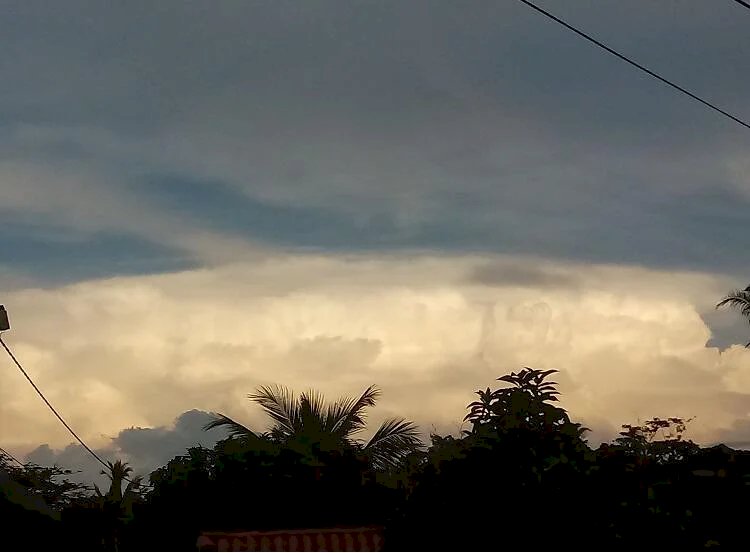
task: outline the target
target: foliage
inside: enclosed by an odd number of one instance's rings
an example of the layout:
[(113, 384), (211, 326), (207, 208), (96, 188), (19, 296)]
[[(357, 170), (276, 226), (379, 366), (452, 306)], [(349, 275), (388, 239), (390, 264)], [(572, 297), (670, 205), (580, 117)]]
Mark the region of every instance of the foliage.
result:
[(56, 466), (44, 467), (29, 463), (21, 464), (2, 453), (0, 457), (0, 515), (6, 528), (19, 536), (23, 536), (23, 543), (12, 547), (34, 550), (55, 550), (64, 548), (68, 544), (78, 544), (82, 541), (75, 536), (77, 529), (72, 526), (65, 515), (70, 511), (86, 504), (90, 498), (89, 487), (69, 480), (73, 472)]
[(299, 452), (310, 463), (317, 463), (321, 455), (340, 450), (351, 450), (367, 458), (373, 468), (377, 470), (395, 470), (405, 458), (422, 446), (418, 430), (413, 423), (401, 418), (391, 418), (384, 421), (367, 442), (356, 437), (366, 429), (366, 409), (374, 406), (381, 392), (374, 386), (370, 386), (359, 397), (351, 398), (344, 397), (333, 403), (326, 405), (324, 397), (316, 391), (308, 391), (297, 396), (287, 388), (279, 386), (263, 386), (248, 397), (260, 405), (274, 423), (269, 432), (259, 435), (223, 414), (217, 414), (212, 422), (206, 425), (206, 429), (221, 427), (229, 429), (231, 436), (242, 440), (262, 438), (273, 440)]
[[(106, 475), (110, 482), (110, 486), (106, 494), (102, 493), (98, 486), (94, 485), (95, 493), (88, 511), (80, 514), (84, 520), (89, 519), (98, 529), (98, 539), (104, 549), (113, 549), (118, 550), (122, 544), (123, 536), (127, 531), (128, 524), (132, 524), (135, 514), (135, 506), (144, 501), (142, 490), (142, 477), (138, 476), (133, 478), (128, 477), (132, 472), (132, 468), (125, 462), (118, 460), (113, 463), (108, 461), (108, 471), (101, 470), (101, 474)], [(127, 480), (127, 484), (124, 493), (122, 487)]]
[(9, 479), (19, 484), (28, 490), (30, 494), (38, 497), (51, 509), (58, 511), (85, 500), (90, 494), (90, 488), (85, 485), (71, 481), (68, 477), (72, 475), (73, 471), (61, 468), (57, 466), (49, 467), (44, 467), (31, 463), (20, 465), (0, 452), (0, 469), (8, 475)]
[[(584, 478), (592, 463), (592, 453), (581, 437), (586, 429), (571, 421), (565, 410), (554, 404), (558, 399), (556, 384), (546, 380), (555, 370), (543, 371), (526, 368), (497, 379), (509, 386), (476, 391), (478, 399), (468, 405), (467, 419), (473, 426), (459, 438), (434, 436), (419, 481), (410, 498), (401, 527), (394, 535), (407, 548), (497, 549), (502, 546), (492, 541), (490, 530), (500, 520), (519, 535), (532, 540), (536, 547), (548, 548), (582, 539), (569, 523), (572, 513), (582, 513), (576, 507), (586, 494)], [(429, 528), (475, 528), (476, 532), (467, 534), (455, 533), (447, 541), (445, 535), (434, 535)], [(504, 547), (525, 549), (524, 544), (505, 536)], [(423, 540), (429, 535), (428, 542), (419, 544), (409, 540), (416, 534)], [(548, 527), (543, 535), (533, 531), (541, 523)], [(554, 535), (556, 542), (548, 541)]]
[[(108, 461), (109, 472), (102, 470), (101, 474), (106, 475), (110, 481), (110, 487), (106, 495), (102, 494), (98, 486), (94, 485), (98, 504), (102, 510), (112, 512), (115, 517), (124, 521), (132, 519), (134, 505), (143, 499), (141, 490), (143, 477), (139, 476), (132, 478), (127, 477), (132, 473), (132, 469), (128, 464), (118, 460), (113, 463)], [(122, 485), (127, 479), (127, 485), (123, 494)]]
[[(633, 458), (641, 465), (650, 462), (659, 464), (680, 462), (687, 459), (698, 451), (698, 446), (691, 441), (686, 441), (682, 439), (688, 425), (693, 419), (685, 419), (673, 417), (668, 419), (653, 418), (640, 425), (622, 425), (623, 430), (611, 446), (605, 446), (604, 450), (611, 451), (618, 449), (625, 455)], [(661, 435), (661, 439), (655, 439)]]
[(151, 490), (144, 494), (140, 478), (130, 478), (133, 470), (120, 460), (109, 465), (110, 488), (105, 494), (96, 487), (94, 494), (64, 478), (71, 473), (58, 468), (12, 466), (8, 459), (0, 458), (4, 470), (63, 514), (61, 522), (45, 521), (5, 506), (2, 514), (19, 528), (46, 528), (44, 549), (61, 544), (75, 549), (192, 550), (201, 531), (235, 531), (379, 525), (386, 528), (386, 547), (397, 550), (652, 550), (741, 549), (745, 546), (744, 523), (750, 510), (750, 453), (721, 446), (702, 448), (685, 438), (691, 418), (654, 418), (638, 424), (624, 424), (618, 437), (593, 451), (584, 440), (586, 428), (572, 420), (560, 403), (556, 382), (549, 379), (557, 371), (528, 368), (499, 377), (500, 387), (479, 390), (465, 417), (472, 427), (457, 436), (432, 434), (428, 449), (420, 448), (414, 424), (399, 418), (386, 420), (367, 441), (358, 437), (366, 428), (366, 410), (375, 405), (379, 392), (372, 386), (359, 396), (327, 404), (321, 395), (311, 391), (298, 396), (283, 387), (263, 387), (251, 396), (273, 420), (267, 432), (256, 432), (220, 414), (209, 426), (229, 428), (231, 435), (211, 448), (193, 447), (150, 474)]
[[(739, 311), (742, 316), (748, 319), (750, 323), (750, 285), (743, 290), (736, 290), (729, 293), (717, 304), (717, 308), (728, 306)], [(750, 342), (748, 342), (745, 347), (750, 347)]]
[(479, 432), (488, 427), (499, 432), (514, 430), (523, 430), (545, 432), (556, 430), (573, 430), (580, 437), (587, 429), (571, 422), (565, 410), (552, 404), (558, 401), (557, 382), (545, 382), (546, 378), (558, 371), (554, 370), (541, 371), (526, 367), (518, 373), (513, 372), (497, 379), (512, 386), (494, 390), (476, 391), (480, 399), (468, 405), (469, 412), (464, 419), (473, 423), (473, 432)]

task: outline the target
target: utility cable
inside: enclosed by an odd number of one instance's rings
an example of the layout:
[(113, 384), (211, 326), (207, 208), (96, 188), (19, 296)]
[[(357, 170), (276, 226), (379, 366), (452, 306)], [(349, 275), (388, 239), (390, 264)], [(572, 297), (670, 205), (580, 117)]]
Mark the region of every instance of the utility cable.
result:
[(750, 3), (747, 2), (743, 0), (733, 0), (737, 3), (745, 7), (746, 8), (750, 9)]
[[(591, 36), (567, 23), (566, 22), (528, 0), (519, 0), (519, 1), (577, 34), (592, 43), (633, 66), (655, 78), (713, 110), (721, 114), (746, 128), (750, 129), (750, 123), (743, 120), (692, 93), (679, 85), (663, 77), (651, 70), (609, 47)], [(750, 4), (743, 2), (739, 3), (746, 5), (750, 8)]]
[(4, 448), (0, 447), (0, 454), (4, 455), (22, 467), (25, 467), (25, 465), (19, 461), (19, 460), (6, 450)]
[[(63, 418), (46, 398), (30, 377), (2, 338), (2, 333), (0, 333), (0, 343), (16, 365), (37, 393), (57, 418), (76, 440), (111, 474), (111, 470), (110, 465), (106, 462), (83, 441), (67, 423)], [(124, 480), (134, 484), (133, 480), (125, 476)]]

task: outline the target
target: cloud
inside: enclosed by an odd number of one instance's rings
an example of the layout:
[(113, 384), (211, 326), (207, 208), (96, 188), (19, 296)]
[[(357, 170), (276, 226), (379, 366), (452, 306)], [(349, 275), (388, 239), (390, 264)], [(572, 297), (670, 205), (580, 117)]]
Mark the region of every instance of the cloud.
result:
[[(105, 475), (101, 474), (103, 467), (93, 456), (78, 444), (71, 444), (59, 450), (53, 449), (47, 444), (43, 444), (30, 452), (26, 455), (24, 461), (42, 466), (58, 466), (64, 469), (73, 471), (66, 478), (74, 482), (79, 482), (90, 486), (96, 484), (101, 490), (106, 490), (109, 482)], [(109, 448), (99, 448), (94, 451), (105, 460), (113, 460), (116, 452)]]
[[(134, 425), (159, 433), (179, 412), (220, 410), (261, 426), (265, 422), (243, 396), (257, 385), (272, 382), (319, 388), (330, 395), (351, 394), (374, 382), (385, 388), (378, 416), (399, 412), (429, 427), (456, 429), (473, 390), (522, 365), (559, 366), (569, 409), (601, 430), (648, 416), (698, 414), (694, 435), (708, 439), (745, 417), (747, 356), (743, 322), (712, 307), (746, 275), (747, 180), (739, 128), (546, 21), (519, 3), (484, 4), (468, 11), (451, 3), (267, 3), (167, 4), (145, 11), (130, 2), (106, 7), (80, 0), (61, 7), (26, 0), (7, 4), (12, 16), (0, 21), (3, 119), (0, 128), (0, 248), (5, 253), (0, 278), (15, 330), (8, 337), (47, 393), (86, 438), (110, 448), (110, 437)], [(641, 62), (738, 114), (749, 83), (741, 52), (749, 37), (730, 2), (720, 8), (697, 1), (679, 13), (655, 3), (560, 3), (558, 13)], [(0, 439), (27, 452), (41, 443), (63, 448), (68, 439), (24, 382), (10, 380), (0, 391)]]
[(736, 344), (746, 344), (750, 339), (750, 330), (747, 325), (747, 321), (742, 319), (739, 313), (726, 308), (709, 310), (700, 315), (712, 331), (712, 336), (707, 345), (724, 349)]
[(178, 250), (203, 262), (226, 259), (230, 250), (235, 257), (249, 256), (253, 252), (252, 241), (218, 235), (207, 230), (193, 227), (185, 217), (167, 214), (153, 209), (127, 193), (127, 180), (114, 176), (106, 171), (86, 164), (66, 162), (51, 163), (47, 166), (42, 164), (10, 161), (0, 161), (0, 178), (5, 182), (0, 192), (0, 208), (24, 222), (41, 218), (46, 226), (60, 225), (68, 232), (56, 231), (55, 242), (88, 240), (100, 233), (120, 233), (132, 235)]
[(730, 447), (738, 449), (750, 449), (750, 420), (746, 419), (742, 419), (733, 422), (729, 427), (722, 430), (716, 437), (716, 443), (723, 443)]
[[(52, 250), (27, 239), (31, 220), (45, 233), (110, 250), (64, 281), (120, 274), (154, 273), (259, 257), (268, 250), (304, 248), (320, 251), (391, 251), (401, 249), (459, 253), (484, 252), (742, 274), (747, 268), (735, 252), (742, 251), (748, 199), (742, 179), (742, 155), (731, 124), (543, 19), (520, 4), (485, 5), (469, 13), (443, 1), (432, 5), (391, 3), (352, 7), (333, 1), (306, 7), (283, 4), (244, 5), (227, 2), (208, 10), (188, 3), (145, 12), (129, 4), (106, 10), (84, 1), (53, 10), (34, 2), (10, 2), (11, 22), (0, 25), (6, 44), (2, 60), (8, 86), (3, 89), (4, 120), (0, 129), (3, 226), (22, 236), (6, 243), (9, 251), (28, 251), (38, 262), (13, 260), (51, 275), (70, 270), (62, 260), (43, 265)], [(738, 56), (745, 33), (730, 4), (719, 9), (696, 2), (677, 16), (667, 8), (642, 2), (637, 10), (584, 4), (555, 7), (566, 17), (652, 67), (738, 113), (749, 79)], [(58, 247), (67, 257), (86, 258), (83, 247)], [(704, 41), (685, 41), (699, 29)]]
[[(211, 420), (210, 414), (197, 410), (189, 410), (177, 417), (172, 425), (149, 428), (133, 427), (122, 430), (104, 446), (94, 450), (104, 461), (124, 460), (133, 468), (132, 476), (142, 475), (148, 482), (148, 475), (154, 470), (164, 465), (174, 457), (185, 454), (188, 448), (196, 446), (210, 447), (227, 434), (220, 430), (203, 431), (203, 426)], [(106, 476), (101, 474), (103, 467), (91, 454), (78, 444), (71, 444), (61, 449), (53, 449), (46, 443), (26, 454), (26, 461), (42, 466), (51, 466), (56, 465), (76, 471), (70, 476), (70, 480), (90, 484), (95, 483), (102, 489), (109, 485)]]
[(0, 264), (0, 281), (2, 281), (4, 289), (7, 291), (26, 288), (37, 284), (37, 279), (19, 270), (15, 267), (12, 267), (3, 263), (4, 264)]
[(212, 420), (210, 414), (199, 410), (194, 409), (182, 413), (170, 427), (163, 426), (152, 428), (135, 427), (123, 430), (112, 440), (112, 444), (120, 453), (128, 458), (137, 473), (146, 474), (158, 467), (165, 465), (168, 461), (176, 456), (184, 454), (188, 448), (196, 446), (210, 447), (219, 439), (223, 438), (227, 435), (221, 430), (204, 431), (203, 427)]
[(476, 268), (469, 279), (478, 284), (493, 286), (513, 285), (536, 288), (542, 287), (549, 288), (571, 288), (579, 285), (579, 280), (575, 276), (543, 268), (545, 263), (540, 261), (539, 266), (531, 266), (527, 264), (523, 267), (517, 264), (497, 262), (484, 264)]
[[(489, 263), (485, 257), (299, 256), (269, 257), (265, 261), (142, 277), (113, 278), (48, 289), (26, 289), (9, 293), (6, 303), (15, 329), (6, 338), (48, 398), (84, 438), (96, 447), (115, 447), (145, 464), (155, 464), (197, 436), (185, 428), (198, 426), (199, 412), (185, 415), (165, 430), (175, 413), (221, 411), (254, 427), (265, 428), (269, 422), (245, 396), (258, 386), (275, 382), (300, 390), (314, 387), (331, 398), (356, 394), (370, 384), (378, 384), (385, 394), (372, 414), (374, 423), (396, 414), (416, 420), (425, 430), (457, 431), (474, 390), (493, 385), (495, 377), (524, 366), (558, 368), (564, 406), (578, 419), (595, 427), (597, 440), (610, 429), (655, 416), (698, 416), (691, 428), (693, 438), (710, 442), (721, 430), (747, 417), (746, 403), (750, 392), (750, 351), (736, 345), (722, 352), (706, 345), (712, 334), (699, 313), (729, 289), (727, 279), (696, 273), (678, 273), (623, 266), (551, 264), (542, 269), (577, 279), (577, 286), (551, 287), (544, 283), (476, 283), (476, 272)], [(11, 449), (28, 451), (40, 443), (63, 448), (70, 439), (19, 374), (0, 389), (0, 440)], [(533, 259), (498, 257), (493, 263), (534, 275), (536, 263)], [(145, 455), (154, 446), (154, 457)]]

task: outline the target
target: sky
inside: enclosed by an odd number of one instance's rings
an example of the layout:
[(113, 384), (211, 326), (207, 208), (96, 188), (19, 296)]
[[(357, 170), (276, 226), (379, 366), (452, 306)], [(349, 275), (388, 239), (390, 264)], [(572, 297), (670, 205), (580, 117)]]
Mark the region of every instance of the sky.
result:
[[(694, 417), (689, 436), (701, 443), (750, 444), (750, 328), (737, 313), (713, 309), (722, 296), (750, 281), (747, 232), (750, 221), (750, 132), (606, 53), (516, 1), (317, 1), (113, 2), (8, 0), (0, 8), (0, 300), (8, 309), (14, 329), (3, 336), (48, 398), (86, 441), (109, 459), (123, 458), (144, 474), (195, 444), (212, 444), (222, 433), (200, 430), (212, 412), (222, 411), (258, 429), (269, 423), (245, 396), (259, 386), (276, 382), (300, 391), (312, 387), (333, 399), (378, 384), (383, 393), (370, 421), (399, 414), (417, 422), (424, 432), (458, 433), (474, 390), (496, 384), (494, 378), (525, 367), (557, 368), (563, 407), (589, 427), (592, 446), (615, 436), (621, 426), (657, 416)], [(750, 12), (732, 1), (637, 2), (538, 0), (540, 5), (652, 69), (739, 117), (750, 118), (746, 92), (750, 86)], [(95, 479), (95, 462), (71, 439), (7, 358), (0, 390), (0, 446), (38, 463), (60, 463)]]

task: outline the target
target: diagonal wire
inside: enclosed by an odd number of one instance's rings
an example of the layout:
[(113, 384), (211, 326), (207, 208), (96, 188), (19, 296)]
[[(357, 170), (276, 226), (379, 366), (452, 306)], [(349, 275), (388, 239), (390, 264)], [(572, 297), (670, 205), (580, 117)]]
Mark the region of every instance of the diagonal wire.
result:
[(0, 447), (0, 453), (4, 455), (22, 467), (26, 466), (22, 463), (14, 456), (6, 450), (4, 448)]
[[(36, 385), (25, 370), (2, 338), (2, 333), (0, 333), (0, 343), (16, 365), (37, 393), (57, 418), (76, 440), (111, 474), (111, 469), (108, 463), (106, 462), (83, 441), (68, 424), (47, 399), (41, 391)], [(123, 477), (127, 482), (135, 483), (127, 477)]]
[(743, 0), (733, 0), (737, 3), (745, 7), (746, 8), (750, 9), (750, 3), (747, 2)]
[(633, 60), (618, 52), (584, 32), (576, 28), (559, 18), (528, 0), (519, 0), (519, 1), (563, 26), (585, 39), (624, 61), (673, 88), (739, 124), (746, 128), (750, 129), (750, 123), (747, 122), (733, 115), (708, 101), (703, 99), (679, 85), (663, 77)]

